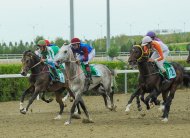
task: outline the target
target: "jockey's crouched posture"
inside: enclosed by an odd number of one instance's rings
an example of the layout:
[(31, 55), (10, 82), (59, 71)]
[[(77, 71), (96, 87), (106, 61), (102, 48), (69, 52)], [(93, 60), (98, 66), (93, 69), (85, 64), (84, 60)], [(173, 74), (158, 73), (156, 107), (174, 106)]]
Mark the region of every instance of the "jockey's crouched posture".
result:
[(169, 53), (169, 50), (167, 46), (163, 44), (160, 44), (158, 41), (152, 40), (153, 39), (149, 36), (145, 36), (142, 40), (142, 45), (144, 49), (145, 53), (147, 53), (148, 55), (149, 51), (150, 50), (154, 51), (153, 52), (152, 56), (147, 60), (150, 62), (156, 62), (157, 65), (160, 70), (161, 70), (165, 77), (163, 82), (164, 83), (162, 84), (167, 83), (171, 82), (167, 79), (166, 70), (163, 66), (163, 64), (165, 60)]
[(45, 62), (51, 66), (52, 68), (52, 73), (53, 71), (55, 81), (59, 81), (59, 79), (58, 74), (57, 74), (55, 65), (54, 60), (54, 56), (58, 53), (59, 49), (59, 47), (55, 45), (55, 46), (48, 47), (48, 46), (45, 40), (40, 40), (39, 42), (38, 40), (37, 46), (39, 47), (39, 51), (38, 55), (41, 59), (41, 62)]
[(91, 73), (89, 65), (89, 61), (92, 60), (93, 57), (95, 57), (95, 49), (91, 46), (88, 44), (82, 43), (79, 38), (73, 38), (71, 41), (71, 47), (74, 54), (75, 56), (76, 54), (76, 53), (80, 55), (75, 57), (78, 59), (76, 60), (80, 60), (79, 61), (84, 63), (87, 74), (87, 79), (90, 83), (90, 84), (94, 83), (92, 81)]

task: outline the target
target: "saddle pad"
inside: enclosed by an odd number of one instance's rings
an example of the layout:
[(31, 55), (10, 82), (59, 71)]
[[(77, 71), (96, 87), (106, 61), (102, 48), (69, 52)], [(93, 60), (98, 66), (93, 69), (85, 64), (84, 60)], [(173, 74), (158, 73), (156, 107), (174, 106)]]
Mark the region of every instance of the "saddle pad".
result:
[[(61, 80), (58, 82), (65, 83), (65, 78), (63, 72), (61, 70), (63, 69), (56, 69), (57, 75), (59, 76), (59, 80)], [(53, 81), (55, 80), (54, 75), (51, 68), (49, 66), (50, 76)]]
[(168, 79), (175, 78), (176, 76), (176, 72), (174, 68), (171, 64), (172, 63), (170, 63), (166, 61), (164, 63), (164, 67), (166, 70), (166, 72)]
[(59, 79), (61, 83), (65, 83), (65, 78), (63, 73), (60, 69), (56, 69), (56, 71), (59, 77)]
[[(90, 69), (92, 77), (93, 76), (99, 77), (102, 76), (102, 72), (101, 71), (97, 69), (95, 64), (90, 64)], [(82, 62), (81, 65), (81, 66), (84, 73), (86, 74), (85, 66)]]

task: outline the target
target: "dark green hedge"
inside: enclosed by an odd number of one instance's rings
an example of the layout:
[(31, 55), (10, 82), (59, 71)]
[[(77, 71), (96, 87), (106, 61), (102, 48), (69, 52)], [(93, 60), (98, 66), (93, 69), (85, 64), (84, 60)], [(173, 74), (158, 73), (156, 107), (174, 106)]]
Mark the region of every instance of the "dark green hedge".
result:
[[(7, 101), (14, 100), (18, 100), (21, 95), (22, 91), (26, 89), (29, 85), (28, 80), (28, 78), (12, 78), (8, 79), (0, 79), (0, 101)], [(21, 65), (20, 64), (16, 64), (14, 65), (0, 65), (0, 74), (19, 74), (21, 69)], [(138, 74), (136, 73), (131, 73), (127, 75), (127, 78), (128, 92), (132, 92), (135, 90), (137, 83)], [(121, 62), (108, 62), (106, 61), (102, 62), (92, 62), (106, 65), (111, 69), (124, 69), (125, 64)], [(124, 78), (124, 74), (118, 74), (116, 78), (117, 85), (118, 87), (117, 92), (124, 92), (124, 82), (125, 84)], [(189, 64), (184, 61), (179, 61), (177, 62), (186, 67), (190, 66)], [(92, 94), (91, 92), (90, 94)]]

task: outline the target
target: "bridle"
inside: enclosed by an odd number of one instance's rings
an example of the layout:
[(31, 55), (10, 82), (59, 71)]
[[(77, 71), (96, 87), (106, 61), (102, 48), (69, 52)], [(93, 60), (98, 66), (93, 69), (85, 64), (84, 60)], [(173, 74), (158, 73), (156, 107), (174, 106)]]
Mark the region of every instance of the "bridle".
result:
[[(141, 55), (138, 59), (137, 57), (137, 62), (139, 62), (143, 59), (141, 58), (148, 57), (149, 59), (150, 55), (150, 50), (148, 48), (148, 55), (145, 55), (145, 53), (143, 49), (140, 45), (134, 45), (134, 47), (138, 47), (141, 51)], [(155, 72), (153, 73), (152, 73), (145, 75), (142, 76), (152, 76), (150, 75), (158, 74), (160, 72)], [(153, 64), (153, 66), (154, 66), (154, 65)]]
[[(65, 70), (66, 76), (69, 83), (70, 81), (75, 79), (75, 78), (79, 76), (83, 73), (80, 69), (80, 65), (77, 65), (77, 69), (78, 73), (74, 76), (70, 78), (68, 71), (69, 70)], [(66, 60), (62, 62), (69, 63), (75, 63), (78, 61), (76, 60), (72, 60), (72, 56), (71, 58), (72, 55), (68, 53), (71, 53), (72, 51), (70, 47), (70, 45), (68, 49), (68, 50), (66, 54), (67, 54), (67, 57), (69, 57), (67, 61)]]
[(140, 57), (138, 58), (137, 59), (138, 62), (142, 60), (143, 57), (150, 57), (150, 50), (148, 48), (148, 55), (144, 55), (146, 54), (143, 49), (142, 46), (138, 45), (134, 45), (133, 47), (136, 47), (140, 49), (141, 53)]
[[(30, 68), (27, 70), (30, 70), (36, 67), (42, 63), (42, 61), (40, 61), (38, 62), (31, 67), (27, 67)], [(45, 70), (45, 66), (40, 72), (41, 73), (33, 74), (30, 75), (38, 75), (42, 73), (49, 73), (49, 71), (43, 71)], [(28, 56), (30, 59), (31, 60), (33, 56)]]

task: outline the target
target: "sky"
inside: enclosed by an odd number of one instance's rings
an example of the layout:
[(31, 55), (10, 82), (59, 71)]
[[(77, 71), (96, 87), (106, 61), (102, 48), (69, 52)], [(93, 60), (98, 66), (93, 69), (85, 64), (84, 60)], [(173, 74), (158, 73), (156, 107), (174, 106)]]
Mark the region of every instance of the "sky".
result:
[[(70, 22), (70, 0), (0, 0), (0, 42), (19, 41), (21, 40), (26, 41), (32, 41), (36, 36), (41, 35), (48, 39), (53, 40), (57, 37), (61, 37), (64, 39), (70, 39), (70, 30), (69, 26)], [(147, 31), (155, 29), (180, 29), (183, 31), (190, 31), (190, 10), (189, 6), (190, 4), (190, 0), (122, 0), (110, 0), (110, 29), (111, 36), (122, 35), (120, 34), (131, 35), (145, 35)], [(92, 40), (106, 36), (106, 0), (74, 0), (75, 37), (78, 37), (83, 40), (86, 39), (92, 39)]]

